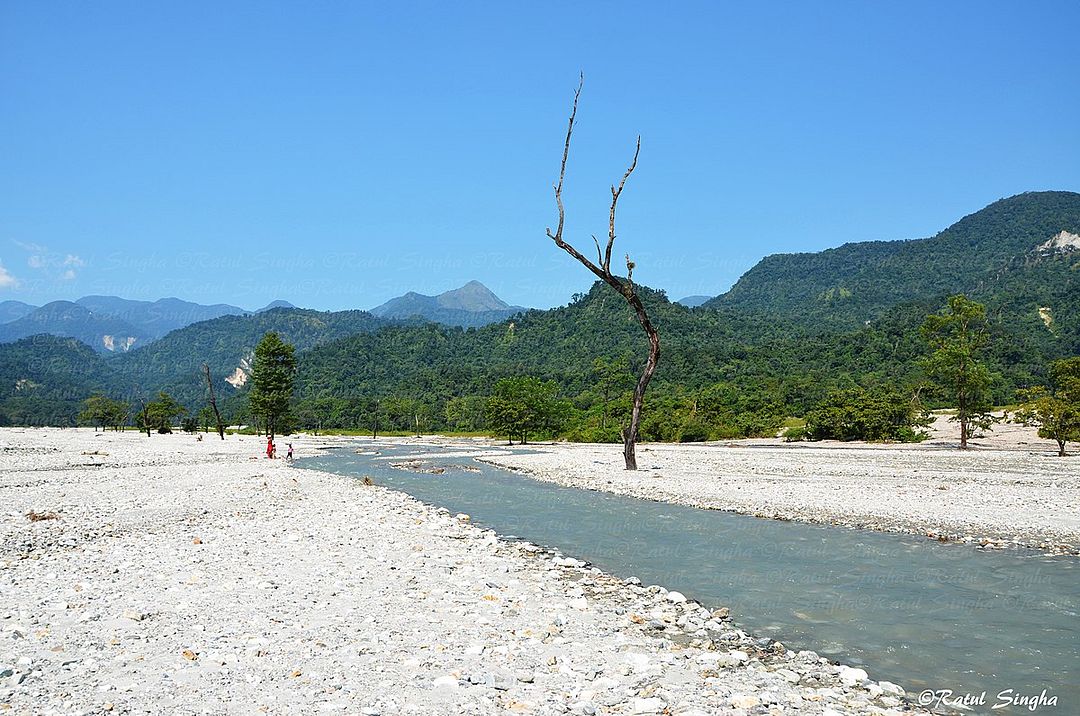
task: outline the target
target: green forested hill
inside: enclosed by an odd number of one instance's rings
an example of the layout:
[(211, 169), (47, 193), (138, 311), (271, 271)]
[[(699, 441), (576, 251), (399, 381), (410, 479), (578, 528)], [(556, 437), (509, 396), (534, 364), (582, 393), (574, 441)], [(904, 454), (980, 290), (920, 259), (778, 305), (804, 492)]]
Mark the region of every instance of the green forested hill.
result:
[(72, 425), (82, 400), (96, 390), (111, 390), (115, 384), (113, 373), (102, 357), (91, 348), (75, 339), (48, 335), (37, 335), (11, 343), (0, 344), (0, 425)]
[(277, 308), (251, 315), (231, 315), (193, 324), (169, 334), (144, 348), (109, 360), (120, 380), (129, 382), (118, 387), (124, 393), (141, 392), (151, 394), (160, 389), (167, 390), (183, 402), (189, 403), (201, 401), (205, 388), (200, 368), (204, 363), (208, 364), (223, 397), (237, 390), (224, 380), (246, 366), (258, 341), (268, 331), (276, 331), (300, 351), (346, 336), (376, 330), (390, 323), (363, 311), (321, 312), (307, 309)]
[(850, 327), (875, 319), (894, 306), (907, 301), (938, 301), (951, 294), (966, 293), (987, 303), (991, 310), (1006, 309), (1017, 319), (1038, 320), (1038, 308), (1049, 306), (1064, 324), (1075, 325), (1076, 302), (1068, 299), (1075, 295), (1080, 251), (1043, 256), (1035, 249), (1062, 231), (1080, 233), (1080, 194), (1069, 192), (1031, 192), (1000, 200), (964, 218), (932, 238), (907, 241), (854, 243), (817, 253), (776, 255), (767, 257), (745, 274), (728, 292), (704, 304), (708, 307), (729, 309), (744, 314), (786, 318), (802, 325), (824, 328)]

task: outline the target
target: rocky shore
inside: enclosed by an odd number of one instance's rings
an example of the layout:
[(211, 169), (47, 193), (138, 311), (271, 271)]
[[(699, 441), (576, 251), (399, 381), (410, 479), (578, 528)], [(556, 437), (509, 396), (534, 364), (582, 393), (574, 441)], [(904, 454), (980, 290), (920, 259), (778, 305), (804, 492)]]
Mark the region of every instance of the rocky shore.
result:
[[(385, 488), (259, 458), (261, 443), (254, 438), (204, 439), (79, 431), (0, 429), (0, 711), (23, 714), (322, 713), (379, 714), (890, 714), (914, 712), (899, 686), (869, 680), (866, 673), (741, 632), (722, 608), (711, 612), (678, 593), (617, 579), (585, 564), (530, 544), (504, 542), (468, 521)], [(329, 441), (295, 439), (301, 456)]]
[(888, 445), (825, 443), (786, 443), (776, 440), (699, 444), (645, 444), (638, 446), (638, 472), (625, 472), (620, 445), (541, 444), (482, 456), (486, 462), (558, 484), (692, 506), (730, 511), (766, 518), (801, 521), (921, 535), (942, 541), (971, 543), (979, 548), (1030, 547), (1053, 553), (1080, 554), (1080, 458), (1058, 458), (1050, 451), (1017, 444), (962, 452), (942, 444)]

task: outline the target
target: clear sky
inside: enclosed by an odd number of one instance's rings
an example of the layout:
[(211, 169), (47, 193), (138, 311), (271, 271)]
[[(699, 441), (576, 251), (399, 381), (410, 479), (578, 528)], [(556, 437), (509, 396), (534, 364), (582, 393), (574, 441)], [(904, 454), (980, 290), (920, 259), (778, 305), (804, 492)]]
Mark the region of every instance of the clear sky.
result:
[(36, 303), (97, 293), (144, 299), (168, 296), (254, 308), (278, 297), (318, 309), (367, 308), (408, 290), (436, 293), (478, 278), (512, 304), (556, 306), (590, 285), (590, 276), (543, 235), (556, 218), (552, 195), (570, 97), (580, 69), (587, 75), (567, 182), (568, 238), (585, 248), (606, 231), (609, 184), (625, 170), (636, 134), (643, 135), (640, 164), (622, 199), (617, 252), (631, 252), (639, 280), (672, 296), (721, 293), (766, 253), (818, 250), (850, 241), (926, 237), (996, 199), (1029, 190), (1080, 190), (1080, 2), (792, 2), (788, 3), (410, 2), (0, 2), (0, 297)]

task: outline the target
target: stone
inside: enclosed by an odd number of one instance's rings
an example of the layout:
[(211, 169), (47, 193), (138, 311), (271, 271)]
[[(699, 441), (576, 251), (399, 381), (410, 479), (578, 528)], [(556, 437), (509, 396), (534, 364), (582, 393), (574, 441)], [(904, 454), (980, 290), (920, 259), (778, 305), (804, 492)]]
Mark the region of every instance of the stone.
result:
[(841, 666), (838, 676), (840, 681), (846, 686), (854, 686), (868, 679), (868, 675), (866, 671), (862, 669), (849, 667), (845, 666)]
[(737, 694), (730, 697), (730, 704), (735, 708), (750, 709), (756, 706), (760, 703), (760, 699), (755, 695)]
[(878, 685), (885, 694), (902, 698), (906, 693), (903, 687), (888, 681), (879, 681)]
[(780, 669), (775, 672), (786, 681), (793, 684), (797, 684), (800, 679), (800, 675), (792, 670), (786, 669)]
[(630, 704), (630, 714), (656, 714), (663, 710), (668, 704), (663, 699), (656, 697), (648, 698), (634, 698)]
[(681, 592), (675, 591), (670, 591), (664, 596), (668, 601), (679, 604), (684, 603), (688, 600)]
[(433, 682), (433, 688), (450, 688), (455, 689), (459, 687), (459, 680), (455, 677), (451, 675), (445, 675), (436, 678)]

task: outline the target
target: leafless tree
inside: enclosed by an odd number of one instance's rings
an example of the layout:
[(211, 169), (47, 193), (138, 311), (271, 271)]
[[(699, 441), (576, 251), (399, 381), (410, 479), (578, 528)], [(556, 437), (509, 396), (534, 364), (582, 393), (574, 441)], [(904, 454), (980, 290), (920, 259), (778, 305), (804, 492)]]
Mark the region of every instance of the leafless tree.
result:
[(558, 182), (554, 187), (555, 198), (558, 210), (558, 222), (556, 230), (547, 229), (547, 236), (595, 275), (622, 295), (634, 312), (649, 341), (649, 351), (646, 363), (634, 389), (630, 423), (622, 429), (626, 470), (637, 470), (635, 447), (637, 441), (645, 392), (658, 364), (660, 349), (659, 335), (651, 321), (632, 281), (632, 275), (635, 265), (628, 255), (625, 256), (627, 274), (625, 278), (614, 275), (611, 270), (611, 258), (616, 235), (615, 229), (617, 204), (628, 179), (635, 169), (640, 151), (640, 136), (638, 136), (633, 159), (618, 185), (612, 185), (608, 237), (603, 251), (595, 235), (592, 237), (597, 250), (597, 262), (592, 261), (563, 239), (565, 212), (562, 194), (569, 152), (583, 80), (583, 75), (575, 92), (567, 129)]
[(219, 410), (216, 403), (216, 399), (212, 383), (210, 371), (208, 364), (203, 363), (203, 369), (209, 392), (209, 401), (215, 415), (217, 432), (222, 440), (224, 440), (224, 428)]

